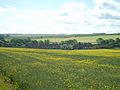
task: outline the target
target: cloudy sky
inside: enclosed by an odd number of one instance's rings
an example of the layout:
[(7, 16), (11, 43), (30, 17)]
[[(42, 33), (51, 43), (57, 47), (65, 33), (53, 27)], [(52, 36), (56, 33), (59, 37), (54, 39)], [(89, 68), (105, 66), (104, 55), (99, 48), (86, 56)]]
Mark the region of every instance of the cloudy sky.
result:
[(73, 34), (80, 33), (78, 34), (91, 33), (120, 33), (120, 0), (0, 0), (0, 33), (30, 33), (49, 34), (64, 34), (62, 33), (69, 34)]

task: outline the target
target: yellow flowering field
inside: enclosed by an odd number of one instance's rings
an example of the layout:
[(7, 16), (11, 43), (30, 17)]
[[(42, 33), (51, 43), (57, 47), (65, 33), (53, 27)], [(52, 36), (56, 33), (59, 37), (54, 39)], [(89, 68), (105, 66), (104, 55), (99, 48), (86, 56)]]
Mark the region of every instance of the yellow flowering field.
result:
[[(12, 84), (16, 90), (120, 90), (120, 50), (106, 49), (86, 50), (58, 50), (38, 49), (18, 48), (0, 48), (0, 74), (1, 76), (6, 78), (4, 78), (4, 82), (6, 82)], [(0, 85), (1, 88), (3, 86), (1, 85)]]

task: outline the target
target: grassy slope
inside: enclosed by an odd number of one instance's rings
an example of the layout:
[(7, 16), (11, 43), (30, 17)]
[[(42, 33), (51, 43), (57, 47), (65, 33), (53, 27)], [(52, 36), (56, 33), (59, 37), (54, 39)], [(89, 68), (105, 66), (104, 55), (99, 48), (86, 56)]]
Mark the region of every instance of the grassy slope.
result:
[(0, 59), (1, 73), (8, 77), (16, 84), (22, 89), (19, 90), (119, 90), (120, 86), (120, 50), (73, 50), (69, 51), (65, 50), (52, 50), (28, 49), (24, 49), (4, 48), (0, 48)]
[(63, 38), (44, 38), (40, 39), (42, 38), (38, 39), (33, 39), (36, 40), (44, 40), (48, 39), (52, 42), (58, 42), (72, 39), (76, 39), (81, 42), (88, 42), (95, 43), (97, 41), (95, 40), (99, 38), (108, 39), (114, 39), (119, 37), (120, 39), (120, 35), (99, 35), (97, 36), (81, 36), (77, 37)]

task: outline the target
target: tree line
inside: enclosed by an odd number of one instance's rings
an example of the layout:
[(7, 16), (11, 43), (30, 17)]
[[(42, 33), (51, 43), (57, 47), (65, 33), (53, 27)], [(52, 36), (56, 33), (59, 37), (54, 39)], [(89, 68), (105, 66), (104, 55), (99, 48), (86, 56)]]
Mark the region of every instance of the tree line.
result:
[(4, 37), (5, 36), (0, 36), (0, 47), (11, 47), (26, 48), (33, 48), (48, 49), (60, 49), (67, 50), (82, 49), (99, 49), (104, 48), (102, 49), (106, 48), (105, 49), (109, 48), (107, 49), (112, 48), (120, 48), (120, 38), (116, 38), (115, 40), (113, 39), (106, 39), (106, 40), (102, 38), (99, 38), (97, 39), (95, 44), (88, 42), (89, 43), (83, 42), (79, 42), (75, 39), (71, 40), (62, 41), (58, 43), (59, 42), (51, 42), (48, 40), (43, 40), (45, 41), (39, 40), (40, 41), (35, 40), (31, 40), (31, 38), (27, 37), (29, 38), (22, 39), (18, 38), (14, 38), (9, 41), (6, 41)]

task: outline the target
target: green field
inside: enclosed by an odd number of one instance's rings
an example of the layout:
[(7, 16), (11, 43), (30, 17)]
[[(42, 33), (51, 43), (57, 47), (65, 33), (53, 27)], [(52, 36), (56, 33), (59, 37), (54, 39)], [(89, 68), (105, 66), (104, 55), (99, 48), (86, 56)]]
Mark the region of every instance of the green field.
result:
[[(120, 90), (120, 50), (105, 49), (89, 50), (47, 50), (41, 49), (11, 48), (0, 48), (0, 73), (3, 77), (7, 77), (8, 81), (12, 84), (17, 88), (19, 88), (16, 90)], [(5, 89), (0, 89), (3, 90), (7, 90)], [(0, 88), (2, 87), (0, 84)], [(0, 82), (1, 84), (1, 79)]]
[(113, 39), (120, 38), (120, 35), (114, 34), (99, 35), (91, 35), (93, 34), (89, 35), (82, 35), (75, 37), (74, 35), (70, 35), (58, 36), (60, 35), (56, 36), (58, 35), (54, 36), (47, 36), (47, 35), (42, 37), (41, 35), (33, 35), (35, 34), (31, 35), (26, 35), (22, 34), (24, 35), (10, 35), (10, 37), (8, 37), (4, 38), (8, 41), (9, 41), (14, 38), (23, 38), (21, 39), (29, 37), (33, 40), (39, 40), (37, 41), (42, 40), (47, 40), (48, 39), (52, 42), (59, 42), (67, 40), (75, 39), (80, 42), (89, 42), (94, 43), (97, 41), (95, 40), (99, 38), (108, 39)]
[(94, 35), (88, 36), (87, 35), (85, 36), (73, 37), (59, 38), (55, 37), (51, 38), (42, 38), (32, 39), (35, 40), (39, 40), (37, 41), (41, 40), (45, 40), (48, 39), (52, 42), (61, 42), (62, 41), (75, 39), (80, 42), (88, 42), (95, 43), (96, 41), (96, 39), (100, 38), (107, 39), (111, 39), (120, 38), (120, 35), (98, 35), (92, 36)]
[(1, 74), (0, 77), (0, 90), (14, 90), (14, 89), (12, 85), (8, 83), (6, 83), (4, 78)]

